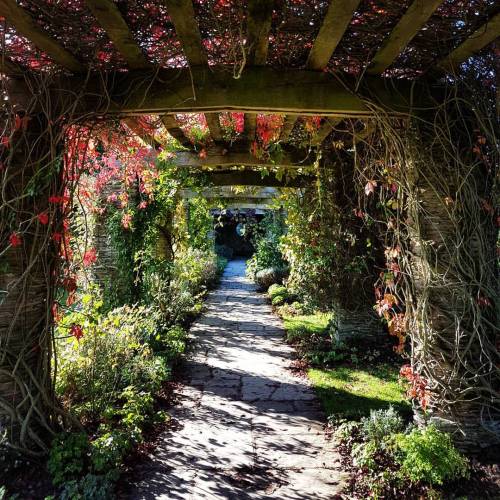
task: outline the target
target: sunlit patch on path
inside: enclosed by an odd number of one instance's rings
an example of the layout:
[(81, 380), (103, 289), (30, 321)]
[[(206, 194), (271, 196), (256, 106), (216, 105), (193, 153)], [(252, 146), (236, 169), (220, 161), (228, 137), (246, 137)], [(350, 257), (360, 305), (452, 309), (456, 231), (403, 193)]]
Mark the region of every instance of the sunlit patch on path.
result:
[(208, 311), (192, 326), (191, 333), (196, 344), (195, 352), (187, 362), (185, 385), (178, 398), (181, 402), (172, 413), (177, 425), (163, 435), (159, 447), (139, 472), (140, 480), (130, 498), (139, 499), (248, 499), (269, 498), (292, 499), (332, 499), (341, 489), (343, 477), (339, 464), (339, 457), (323, 433), (324, 418), (314, 393), (305, 379), (294, 376), (288, 368), (293, 350), (283, 342), (282, 322), (272, 314), (271, 308), (245, 277), (245, 261), (231, 261), (227, 267), (218, 289), (211, 293), (207, 301)]

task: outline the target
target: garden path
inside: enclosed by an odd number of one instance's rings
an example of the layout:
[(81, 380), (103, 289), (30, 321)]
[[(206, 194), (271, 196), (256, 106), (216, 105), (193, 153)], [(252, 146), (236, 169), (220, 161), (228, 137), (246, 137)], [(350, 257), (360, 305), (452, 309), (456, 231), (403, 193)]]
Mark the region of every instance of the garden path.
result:
[(284, 331), (280, 319), (275, 316), (265, 299), (245, 277), (245, 261), (233, 260), (227, 266), (218, 289), (210, 293), (205, 314), (193, 324), (190, 332), (196, 345), (195, 352), (186, 363), (186, 380), (177, 397), (180, 403), (172, 413), (175, 425), (162, 435), (159, 446), (138, 472), (140, 480), (136, 484), (130, 498), (137, 499), (300, 499), (330, 500), (336, 497), (342, 486), (344, 475), (340, 470), (339, 457), (323, 433), (324, 418), (312, 388), (304, 377), (295, 376), (289, 369), (294, 350), (283, 342)]

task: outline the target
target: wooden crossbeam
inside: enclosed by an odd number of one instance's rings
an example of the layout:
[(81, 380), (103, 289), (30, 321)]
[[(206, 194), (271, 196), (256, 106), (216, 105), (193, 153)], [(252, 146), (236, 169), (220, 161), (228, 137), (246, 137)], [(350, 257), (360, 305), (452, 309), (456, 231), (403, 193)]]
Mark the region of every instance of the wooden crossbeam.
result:
[(500, 35), (500, 12), (482, 26), (447, 56), (440, 61), (437, 66), (441, 69), (447, 71), (451, 71), (456, 68), (474, 54), (482, 49), (498, 38)]
[(30, 14), (17, 4), (16, 0), (0, 0), (0, 16), (5, 17), (10, 24), (14, 26), (16, 30), (27, 38), (48, 55), (57, 63), (75, 73), (83, 72), (85, 68), (78, 60), (55, 40), (44, 32), (33, 19)]
[(167, 7), (168, 13), (171, 19), (187, 60), (190, 66), (207, 65), (207, 57), (203, 48), (199, 28), (195, 18), (194, 10), (192, 0), (164, 0)]
[(214, 142), (219, 142), (223, 140), (223, 132), (221, 127), (218, 113), (205, 113), (206, 122), (210, 132), (210, 134)]
[(331, 0), (328, 10), (323, 21), (322, 25), (309, 54), (307, 62), (307, 69), (321, 70), (326, 67), (333, 53), (340, 42), (361, 0)]
[(312, 139), (312, 144), (318, 146), (322, 144), (333, 130), (335, 126), (342, 120), (340, 119), (332, 119), (326, 118), (320, 126), (314, 135)]
[(2, 55), (1, 57), (0, 55), (0, 73), (13, 76), (22, 74), (23, 70), (20, 66), (13, 62), (9, 59)]
[(368, 68), (366, 73), (373, 74), (381, 74), (389, 67), (414, 37), (423, 27), (438, 7), (442, 4), (444, 0), (414, 0), (406, 12), (400, 19), (395, 27), (390, 34), (384, 41), (382, 45), (375, 55)]
[(305, 161), (303, 155), (289, 153), (283, 152), (278, 162), (267, 159), (258, 159), (249, 152), (247, 145), (242, 145), (239, 149), (235, 144), (231, 149), (227, 150), (221, 146), (213, 146), (205, 150), (206, 155), (202, 158), (197, 153), (185, 151), (178, 151), (174, 161), (176, 166), (190, 168), (215, 167), (251, 166), (256, 167), (260, 166), (273, 167), (282, 167), (291, 168), (306, 167), (312, 165), (312, 159)]
[(122, 120), (133, 133), (135, 134), (145, 143), (156, 149), (162, 146), (154, 137), (154, 136), (147, 132), (141, 125), (135, 117), (127, 117)]
[(168, 133), (182, 145), (182, 146), (190, 148), (192, 147), (191, 141), (187, 138), (184, 132), (178, 124), (173, 115), (165, 114), (161, 117), (162, 122)]
[(107, 34), (130, 68), (135, 69), (147, 68), (149, 64), (140, 48), (137, 44), (130, 30), (115, 3), (110, 0), (85, 0), (86, 4)]
[(269, 33), (271, 28), (274, 0), (249, 0), (248, 5), (247, 28), (247, 64), (252, 65), (265, 65), (267, 57), (269, 42)]
[(311, 176), (299, 176), (292, 179), (278, 179), (275, 174), (271, 174), (264, 176), (259, 172), (253, 171), (235, 171), (233, 172), (226, 172), (222, 173), (218, 172), (214, 173), (206, 174), (209, 181), (215, 186), (229, 186), (233, 185), (244, 186), (257, 186), (280, 187), (303, 187), (313, 182), (315, 178)]
[(297, 121), (297, 116), (295, 115), (286, 115), (284, 119), (282, 128), (280, 134), (280, 139), (281, 141), (286, 143), (287, 142), (292, 131)]

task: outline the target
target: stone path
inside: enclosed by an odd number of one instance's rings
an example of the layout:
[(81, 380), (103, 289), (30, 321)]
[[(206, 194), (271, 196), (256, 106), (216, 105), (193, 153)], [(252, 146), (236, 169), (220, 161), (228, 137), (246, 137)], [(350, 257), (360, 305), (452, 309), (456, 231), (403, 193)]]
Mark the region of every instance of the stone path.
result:
[(288, 368), (294, 351), (282, 341), (284, 332), (281, 322), (273, 313), (265, 299), (245, 277), (245, 261), (231, 261), (226, 268), (219, 288), (210, 294), (207, 301), (207, 311), (190, 329), (196, 345), (195, 352), (187, 362), (186, 384), (178, 396), (180, 403), (172, 413), (176, 425), (162, 436), (160, 444), (148, 463), (142, 465), (141, 478), (130, 498), (137, 499), (308, 499), (323, 500), (335, 498), (341, 488), (344, 475), (340, 471), (338, 454), (334, 451), (332, 443), (325, 439), (323, 429), (324, 418), (314, 393), (305, 379), (294, 376)]

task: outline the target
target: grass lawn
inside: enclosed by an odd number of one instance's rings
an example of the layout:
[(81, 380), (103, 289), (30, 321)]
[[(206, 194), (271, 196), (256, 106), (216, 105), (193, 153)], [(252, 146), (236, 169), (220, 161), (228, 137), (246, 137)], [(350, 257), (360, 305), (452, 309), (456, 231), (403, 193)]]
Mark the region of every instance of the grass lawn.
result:
[[(357, 364), (343, 363), (339, 362), (338, 366), (334, 368), (313, 367), (308, 370), (308, 375), (328, 416), (334, 415), (340, 418), (358, 418), (369, 414), (371, 409), (377, 409), (386, 408), (391, 405), (405, 413), (409, 412), (410, 406), (405, 397), (405, 391), (398, 381), (399, 366), (378, 362), (361, 361)], [(307, 337), (320, 335), (327, 327), (331, 315), (320, 313), (301, 316), (284, 316), (284, 323), (288, 333), (289, 340), (300, 340), (302, 345), (307, 344)]]

